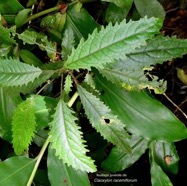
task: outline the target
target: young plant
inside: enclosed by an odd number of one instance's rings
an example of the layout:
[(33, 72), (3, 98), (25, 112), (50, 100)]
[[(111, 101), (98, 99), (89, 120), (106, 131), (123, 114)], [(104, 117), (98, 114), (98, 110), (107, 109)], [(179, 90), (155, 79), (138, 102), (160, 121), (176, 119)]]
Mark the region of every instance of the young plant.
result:
[[(87, 173), (92, 173), (100, 171), (98, 167), (102, 170), (112, 172), (122, 171), (134, 163), (149, 149), (149, 155), (151, 166), (151, 177), (152, 185), (172, 185), (164, 171), (176, 174), (178, 169), (178, 156), (173, 142), (187, 138), (187, 131), (185, 126), (164, 106), (150, 94), (149, 90), (153, 90), (157, 94), (163, 94), (166, 89), (166, 83), (150, 73), (154, 65), (182, 56), (187, 53), (187, 40), (161, 36), (160, 31), (162, 24), (161, 19), (144, 17), (136, 21), (126, 20), (114, 24), (110, 23), (106, 26), (99, 26), (85, 9), (80, 7), (80, 2), (68, 6), (61, 5), (39, 14), (29, 16), (29, 11), (23, 11), (17, 14), (16, 21), (18, 29), (10, 28), (0, 25), (1, 34), (1, 50), (5, 49), (6, 53), (1, 53), (0, 66), (0, 132), (1, 138), (12, 144), (15, 154), (0, 163), (0, 185), (32, 185), (36, 173), (40, 171), (39, 165), (45, 156), (45, 152), (48, 148), (47, 161), (47, 173), (46, 180), (50, 179), (48, 185), (90, 185)], [(93, 128), (102, 136), (104, 143), (104, 150), (112, 144), (112, 149), (109, 155), (105, 156), (100, 164), (90, 157), (90, 153), (86, 144), (84, 128), (80, 115), (90, 121), (85, 124)], [(50, 16), (54, 24), (41, 24), (47, 26), (47, 37), (43, 31), (39, 33), (32, 28), (23, 28), (25, 24), (40, 16), (59, 9), (63, 10), (61, 20), (57, 19), (57, 12)], [(46, 55), (43, 61), (34, 55), (36, 50)], [(40, 152), (32, 152), (32, 146), (41, 146)], [(53, 87), (59, 85), (59, 93), (54, 96)], [(22, 25), (18, 22), (22, 14)], [(81, 103), (81, 109), (76, 108)]]

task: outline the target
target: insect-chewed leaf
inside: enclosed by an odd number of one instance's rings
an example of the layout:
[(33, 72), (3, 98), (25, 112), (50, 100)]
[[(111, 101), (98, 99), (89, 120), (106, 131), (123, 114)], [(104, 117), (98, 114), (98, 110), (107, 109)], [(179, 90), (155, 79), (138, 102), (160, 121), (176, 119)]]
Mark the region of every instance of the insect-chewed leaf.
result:
[(13, 145), (15, 153), (18, 155), (22, 154), (25, 149), (27, 149), (34, 135), (36, 124), (35, 120), (35, 116), (33, 106), (33, 102), (32, 98), (30, 98), (20, 104), (15, 111), (13, 118), (12, 125)]
[(110, 23), (106, 28), (102, 28), (98, 33), (97, 29), (92, 33), (85, 42), (82, 39), (76, 50), (72, 50), (72, 53), (64, 65), (65, 68), (70, 69), (79, 69), (81, 68), (90, 69), (90, 67), (95, 67), (102, 68), (107, 63), (113, 62), (113, 59), (125, 59), (127, 54), (131, 52), (135, 51), (135, 49), (146, 44), (146, 40), (153, 37), (155, 33), (159, 33), (159, 30), (162, 25), (160, 19), (152, 18), (148, 19), (144, 18), (137, 21), (131, 21), (127, 23), (123, 21), (119, 24), (115, 24), (113, 27)]
[[(162, 81), (164, 80), (159, 80), (158, 82), (158, 77), (154, 76), (152, 76), (148, 73), (145, 73), (140, 63), (137, 63), (133, 61), (129, 62), (128, 60), (122, 61), (124, 60), (119, 60), (118, 62), (111, 66), (113, 67), (108, 67), (99, 70), (103, 76), (104, 76), (110, 81), (125, 88), (125, 89), (130, 91), (133, 90), (140, 90), (146, 88), (152, 89), (156, 92), (154, 93), (161, 93), (165, 92), (166, 88), (166, 82)], [(148, 75), (153, 78), (152, 79), (151, 81), (145, 76)]]
[(17, 86), (26, 84), (30, 82), (34, 81), (34, 79), (38, 77), (42, 72), (42, 70), (33, 66), (19, 62), (17, 59), (0, 59), (0, 86), (5, 86), (3, 87), (12, 86)]
[(0, 33), (0, 39), (1, 43), (6, 44), (12, 44), (16, 42), (13, 40), (15, 39), (11, 38), (11, 31), (10, 30), (6, 28), (1, 25), (0, 26), (0, 31), (1, 35)]
[(56, 55), (56, 44), (51, 42), (51, 41), (48, 40), (47, 36), (41, 34), (36, 32), (36, 31), (27, 30), (22, 33), (18, 35), (18, 38), (22, 40), (24, 44), (26, 43), (32, 45), (37, 45), (41, 48), (39, 49), (46, 51), (49, 57), (52, 58)]
[(125, 129), (124, 128), (125, 125), (121, 123), (122, 122), (118, 120), (116, 116), (112, 114), (110, 109), (102, 102), (95, 96), (88, 92), (87, 90), (80, 86), (78, 86), (78, 90), (85, 112), (93, 127), (99, 132), (100, 132), (103, 137), (117, 146), (122, 150), (130, 154), (131, 150), (131, 149), (127, 141), (129, 137)]
[[(95, 78), (94, 78), (96, 85), (97, 89), (103, 92), (100, 98), (109, 106), (113, 113), (117, 115), (122, 122), (125, 122), (127, 130), (132, 133), (147, 139), (154, 140), (158, 140), (171, 142), (176, 141), (187, 138), (187, 130), (184, 124), (178, 120), (172, 112), (161, 104), (158, 100), (154, 99), (148, 92), (144, 91), (127, 91), (116, 85), (108, 81), (99, 74), (95, 74)], [(151, 110), (149, 109), (151, 104)]]
[(173, 174), (177, 174), (178, 172), (179, 166), (178, 166), (179, 161), (179, 157), (174, 143), (163, 142), (159, 141), (153, 141), (150, 146), (150, 150), (151, 152), (150, 156), (151, 160), (154, 160), (165, 172)]
[(27, 30), (24, 31), (24, 32), (18, 35), (18, 38), (22, 40), (25, 45), (25, 43), (30, 44), (35, 44), (38, 36), (37, 33), (38, 32)]
[(66, 105), (62, 100), (60, 100), (57, 105), (57, 107), (54, 115), (53, 116), (54, 119), (51, 123), (50, 141), (52, 142), (51, 148), (54, 148), (56, 151), (56, 155), (66, 163), (76, 169), (79, 169), (83, 171), (91, 172), (95, 172), (96, 168), (94, 164), (92, 159), (90, 157), (86, 156), (87, 149), (85, 148), (84, 141), (82, 138), (82, 134), (79, 129), (75, 122), (76, 118), (73, 115), (73, 113)]

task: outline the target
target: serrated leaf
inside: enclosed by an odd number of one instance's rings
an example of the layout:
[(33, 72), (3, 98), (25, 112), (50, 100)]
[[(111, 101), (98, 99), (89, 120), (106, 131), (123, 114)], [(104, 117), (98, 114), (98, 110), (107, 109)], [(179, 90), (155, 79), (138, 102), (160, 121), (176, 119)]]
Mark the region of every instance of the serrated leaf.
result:
[(65, 79), (64, 90), (63, 95), (65, 102), (68, 101), (69, 97), (69, 93), (71, 92), (72, 84), (73, 83), (70, 75), (67, 75)]
[(64, 185), (73, 186), (90, 186), (90, 184), (87, 173), (80, 170), (76, 170), (72, 167), (71, 166), (67, 166), (67, 164), (63, 163), (63, 161), (56, 156), (55, 155), (55, 150), (50, 147), (48, 149), (48, 156), (47, 160), (48, 174), (49, 179), (52, 186), (60, 186)]
[(21, 186), (26, 185), (29, 179), (31, 174), (34, 167), (35, 161), (34, 159), (30, 159), (25, 157), (11, 157), (2, 162), (0, 162), (0, 185), (2, 186), (6, 186), (10, 185), (15, 186)]
[(127, 23), (125, 20), (119, 24), (116, 23), (113, 27), (111, 23), (105, 28), (102, 27), (101, 31), (98, 32), (97, 29), (91, 34), (85, 42), (82, 39), (81, 41), (76, 49), (73, 49), (72, 53), (69, 57), (67, 61), (65, 62), (64, 67), (68, 69), (73, 69), (77, 70), (81, 68), (86, 69), (90, 69), (91, 67), (102, 68), (108, 63), (112, 63), (114, 59), (125, 59), (127, 54), (131, 52), (135, 51), (135, 49), (146, 44), (146, 40), (154, 36), (154, 34), (159, 33), (159, 30), (162, 24), (160, 20), (153, 18), (150, 19), (144, 18), (138, 21), (131, 21)]
[(123, 151), (130, 153), (131, 149), (128, 143), (128, 139), (129, 137), (127, 133), (124, 128), (126, 126), (119, 120), (118, 120), (116, 116), (112, 114), (111, 110), (102, 102), (95, 96), (90, 93), (80, 86), (78, 86), (77, 89), (86, 114), (92, 125), (104, 138), (111, 142)]
[(129, 167), (139, 159), (145, 152), (148, 147), (149, 143), (149, 141), (140, 137), (133, 135), (130, 141), (129, 140), (129, 145), (130, 145), (132, 149), (132, 153), (130, 154), (128, 154), (122, 151), (118, 148), (116, 147), (112, 148), (112, 149), (109, 155), (106, 160), (103, 161), (101, 165), (103, 169), (112, 172), (116, 172), (121, 171)]
[(165, 14), (166, 14), (164, 9), (162, 5), (156, 0), (134, 0), (134, 3), (138, 11), (142, 17), (146, 16), (151, 17), (158, 17), (163, 19), (165, 18)]
[(21, 93), (26, 94), (32, 91), (34, 92), (36, 88), (37, 88), (42, 85), (42, 84), (46, 82), (47, 83), (50, 83), (50, 81), (48, 82), (48, 79), (53, 75), (54, 71), (50, 70), (44, 70), (40, 75), (40, 76), (33, 80), (35, 81), (31, 82), (30, 82), (26, 85), (17, 86), (16, 88), (14, 87), (6, 87), (4, 88), (7, 93), (11, 95), (19, 95)]
[(95, 83), (93, 79), (93, 74), (89, 73), (86, 74), (83, 84), (84, 82), (88, 85), (93, 89), (95, 90)]
[(159, 165), (158, 165), (153, 161), (151, 164), (151, 180), (152, 186), (173, 186), (173, 185), (166, 174), (163, 171)]
[(64, 61), (68, 59), (66, 58), (71, 54), (72, 50), (72, 49), (75, 45), (75, 39), (73, 31), (71, 28), (71, 27), (67, 29), (66, 29), (63, 35), (61, 46), (62, 48), (61, 56)]
[(184, 124), (178, 120), (172, 112), (161, 103), (157, 100), (152, 97), (147, 91), (132, 91), (130, 92), (108, 81), (100, 75), (98, 73), (95, 77), (96, 86), (102, 93), (101, 98), (119, 118), (123, 122), (126, 124), (126, 128), (132, 133), (147, 139), (153, 140), (157, 140), (171, 142), (176, 141), (187, 138), (187, 130)]
[(169, 38), (171, 37), (167, 37), (159, 36), (160, 37), (156, 37), (148, 41), (146, 45), (138, 49), (137, 48), (135, 52), (129, 52), (131, 53), (127, 54), (127, 59), (123, 61), (130, 63), (137, 63), (137, 65), (143, 68), (144, 67), (148, 67), (151, 65), (159, 63), (163, 63), (164, 61), (171, 60), (174, 58), (181, 57), (185, 54), (187, 53), (187, 40), (183, 39), (179, 39), (175, 37)]
[(28, 43), (26, 44), (32, 44), (30, 45), (35, 44), (36, 44), (37, 37), (38, 37), (36, 32), (31, 30), (27, 30), (29, 29), (26, 30), (20, 34), (19, 33), (18, 38), (22, 40), (24, 44)]
[(15, 86), (24, 85), (30, 82), (33, 82), (35, 78), (37, 78), (42, 72), (42, 70), (33, 66), (19, 62), (19, 60), (15, 59), (0, 59), (0, 86), (8, 87), (9, 86)]
[(12, 45), (3, 43), (1, 44), (0, 45), (0, 58), (5, 57), (7, 57), (8, 54), (12, 48)]
[(39, 49), (46, 51), (48, 55), (52, 60), (55, 54), (56, 57), (56, 44), (51, 42), (50, 40), (49, 42), (47, 36), (40, 34), (35, 31), (31, 30), (25, 30), (24, 32), (18, 35), (18, 38), (22, 40), (24, 44), (37, 45), (41, 48)]
[(57, 51), (56, 47), (56, 43), (54, 42), (49, 41), (46, 35), (45, 37), (40, 40), (42, 41), (38, 43), (38, 45), (42, 51), (43, 50), (46, 51), (49, 58), (53, 60), (54, 60), (54, 59), (56, 56), (56, 49)]
[(53, 120), (51, 123), (50, 140), (52, 143), (51, 148), (55, 149), (56, 151), (56, 155), (66, 163), (70, 166), (70, 164), (73, 168), (88, 172), (95, 172), (96, 168), (93, 162), (90, 157), (86, 156), (87, 149), (85, 148), (84, 141), (82, 138), (82, 132), (80, 132), (80, 128), (76, 125), (75, 121), (76, 119), (73, 115), (73, 113), (66, 105), (62, 100), (59, 100), (55, 113), (53, 116)]
[(28, 99), (20, 104), (15, 111), (13, 118), (12, 125), (12, 132), (13, 142), (12, 140), (14, 150), (17, 155), (21, 155), (25, 149), (28, 149), (28, 147), (31, 142), (32, 138), (34, 135), (36, 124), (33, 106), (33, 102), (32, 98), (30, 99)]
[[(116, 84), (116, 85), (120, 85), (127, 90), (131, 91), (134, 90), (139, 90), (147, 88), (152, 89), (156, 92), (154, 93), (164, 93), (166, 89), (166, 82), (163, 81), (165, 80), (158, 80), (158, 77), (149, 75), (149, 72), (145, 73), (142, 67), (139, 66), (139, 63), (137, 63), (133, 61), (130, 62), (126, 60), (126, 61), (118, 60), (111, 68), (107, 67), (103, 69), (99, 70), (103, 76), (104, 76), (110, 81)], [(145, 76), (147, 75), (153, 79), (151, 80), (150, 80)]]

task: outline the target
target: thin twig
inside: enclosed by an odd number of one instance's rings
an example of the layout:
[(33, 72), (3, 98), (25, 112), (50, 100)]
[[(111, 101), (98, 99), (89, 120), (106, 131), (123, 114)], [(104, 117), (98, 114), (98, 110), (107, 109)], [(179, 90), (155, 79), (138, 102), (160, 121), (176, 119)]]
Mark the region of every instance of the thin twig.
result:
[(164, 93), (163, 95), (175, 106), (177, 110), (178, 110), (183, 114), (186, 119), (187, 119), (187, 116), (181, 108), (177, 105)]
[(187, 102), (187, 99), (186, 99), (180, 103), (178, 107), (178, 108), (176, 108), (176, 110), (174, 112), (175, 114), (178, 110), (178, 109), (179, 108), (185, 103)]

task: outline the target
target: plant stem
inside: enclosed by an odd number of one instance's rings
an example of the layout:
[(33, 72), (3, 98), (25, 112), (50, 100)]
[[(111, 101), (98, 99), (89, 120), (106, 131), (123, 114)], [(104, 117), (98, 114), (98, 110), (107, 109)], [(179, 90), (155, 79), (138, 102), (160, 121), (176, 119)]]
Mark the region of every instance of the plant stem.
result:
[(46, 150), (49, 143), (49, 137), (48, 137), (45, 142), (44, 145), (43, 145), (41, 150), (39, 154), (36, 158), (37, 161), (36, 162), (33, 170), (30, 177), (28, 182), (27, 185), (27, 186), (31, 186), (32, 183), (37, 170), (41, 160), (45, 151)]
[(35, 14), (34, 14), (27, 18), (25, 22), (23, 23), (25, 24), (32, 20), (44, 15), (55, 11), (60, 9), (60, 6), (55, 6), (57, 7), (50, 8)]
[[(41, 149), (39, 154), (38, 155), (35, 159), (36, 159), (36, 162), (30, 177), (28, 181), (27, 186), (31, 186), (32, 183), (36, 173), (39, 165), (43, 156), (44, 153), (48, 146), (50, 142), (50, 137), (49, 135)], [(71, 107), (72, 107), (73, 104), (76, 100), (78, 96), (78, 92), (75, 92), (74, 94), (68, 103), (68, 106)]]
[(76, 100), (78, 96), (78, 92), (75, 92), (71, 99), (69, 100), (68, 105), (70, 107), (72, 107), (73, 104)]

